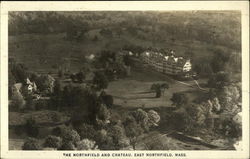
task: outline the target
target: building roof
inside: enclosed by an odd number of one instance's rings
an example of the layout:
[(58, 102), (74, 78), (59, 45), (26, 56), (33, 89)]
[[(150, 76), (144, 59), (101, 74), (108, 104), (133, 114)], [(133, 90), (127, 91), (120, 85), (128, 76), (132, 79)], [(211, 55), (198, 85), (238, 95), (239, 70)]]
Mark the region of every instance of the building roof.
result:
[(151, 51), (146, 51), (142, 54), (147, 56), (153, 58), (157, 61), (163, 61), (168, 63), (169, 64), (175, 64), (180, 67), (183, 67), (186, 63), (187, 62), (190, 60), (186, 59), (182, 58), (184, 57), (178, 57), (173, 55), (171, 56), (164, 56), (164, 54), (159, 52)]
[(20, 90), (22, 86), (22, 83), (16, 83), (12, 86), (17, 90)]

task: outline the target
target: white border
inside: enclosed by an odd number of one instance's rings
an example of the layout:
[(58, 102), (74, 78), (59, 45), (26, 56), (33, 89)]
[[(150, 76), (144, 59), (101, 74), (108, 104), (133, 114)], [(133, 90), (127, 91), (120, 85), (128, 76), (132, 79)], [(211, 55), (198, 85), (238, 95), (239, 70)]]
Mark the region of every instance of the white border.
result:
[[(63, 158), (63, 152), (74, 152), (72, 151), (8, 151), (8, 85), (7, 81), (8, 69), (7, 65), (8, 53), (8, 11), (158, 11), (197, 10), (240, 10), (242, 14), (242, 79), (243, 115), (243, 144), (244, 146), (243, 151), (173, 151), (163, 151), (166, 153), (179, 153), (181, 152), (186, 153), (187, 157), (182, 157), (185, 158), (249, 158), (249, 2), (245, 1), (171, 1), (128, 1), (118, 1), (114, 2), (110, 1), (68, 2), (34, 2), (1, 2), (1, 46), (0, 44), (1, 51), (1, 112), (1, 158), (8, 158)], [(131, 153), (147, 152), (145, 151), (128, 151)], [(87, 151), (86, 153), (92, 152), (96, 153), (96, 151)], [(162, 151), (149, 151), (152, 152), (164, 152)], [(112, 153), (116, 151), (104, 151)], [(83, 151), (73, 151), (78, 152), (84, 153)], [(110, 158), (118, 158), (116, 157), (107, 157)], [(122, 153), (126, 151), (118, 151)], [(154, 159), (158, 157), (150, 157)], [(120, 158), (126, 158), (125, 156)], [(168, 158), (174, 158), (173, 156)]]

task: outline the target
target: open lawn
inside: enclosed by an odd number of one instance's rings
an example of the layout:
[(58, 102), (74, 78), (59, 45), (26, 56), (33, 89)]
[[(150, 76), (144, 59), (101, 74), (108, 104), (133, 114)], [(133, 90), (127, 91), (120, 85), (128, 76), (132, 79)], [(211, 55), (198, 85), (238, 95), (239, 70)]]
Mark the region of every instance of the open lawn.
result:
[[(114, 104), (119, 105), (125, 107), (134, 107), (132, 108), (141, 107), (145, 108), (166, 107), (172, 107), (172, 103), (170, 99), (171, 99), (173, 93), (178, 92), (184, 92), (187, 94), (189, 101), (192, 101), (199, 96), (205, 92), (200, 90), (199, 90), (197, 86), (195, 85), (194, 81), (185, 81), (187, 85), (174, 80), (169, 77), (168, 76), (150, 69), (146, 67), (145, 68), (141, 67), (141, 68), (135, 67), (137, 68), (132, 68), (131, 76), (124, 79), (120, 79), (116, 81), (110, 82), (107, 90), (106, 91), (114, 97)], [(155, 98), (155, 92), (151, 91), (150, 88), (153, 83), (169, 83), (169, 89), (165, 90), (165, 93), (159, 98)], [(205, 82), (204, 79), (200, 81)]]

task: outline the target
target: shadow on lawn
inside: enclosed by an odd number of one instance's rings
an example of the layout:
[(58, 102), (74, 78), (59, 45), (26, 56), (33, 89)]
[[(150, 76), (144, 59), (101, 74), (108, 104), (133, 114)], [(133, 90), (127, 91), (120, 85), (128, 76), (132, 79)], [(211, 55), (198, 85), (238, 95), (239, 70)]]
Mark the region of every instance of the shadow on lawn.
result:
[(132, 94), (145, 94), (154, 93), (156, 91), (145, 91), (141, 92), (135, 92)]
[(130, 98), (118, 96), (112, 96), (115, 98), (126, 100), (130, 100), (143, 99), (152, 99), (157, 98), (155, 96), (151, 97), (128, 97)]

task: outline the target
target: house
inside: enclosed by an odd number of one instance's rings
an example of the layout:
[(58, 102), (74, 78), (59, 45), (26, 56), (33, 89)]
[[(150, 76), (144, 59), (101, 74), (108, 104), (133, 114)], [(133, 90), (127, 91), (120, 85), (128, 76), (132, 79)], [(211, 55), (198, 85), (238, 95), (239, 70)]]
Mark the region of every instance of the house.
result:
[(91, 54), (85, 57), (90, 60), (94, 60), (95, 56), (94, 54)]
[(177, 57), (176, 55), (175, 57), (173, 52), (171, 52), (171, 55), (167, 56), (160, 52), (154, 51), (145, 51), (145, 52), (141, 54), (142, 61), (150, 66), (159, 72), (172, 75), (179, 75), (179, 74), (191, 71), (192, 67), (192, 65), (190, 61), (190, 59), (185, 59), (182, 57)]
[(26, 80), (26, 88), (29, 94), (33, 93), (37, 91), (37, 86), (36, 86), (35, 82), (31, 82), (28, 77)]

